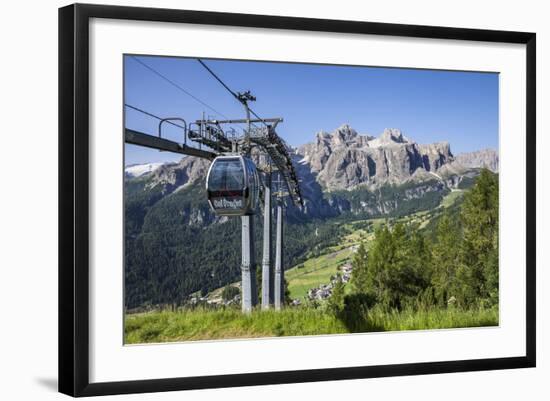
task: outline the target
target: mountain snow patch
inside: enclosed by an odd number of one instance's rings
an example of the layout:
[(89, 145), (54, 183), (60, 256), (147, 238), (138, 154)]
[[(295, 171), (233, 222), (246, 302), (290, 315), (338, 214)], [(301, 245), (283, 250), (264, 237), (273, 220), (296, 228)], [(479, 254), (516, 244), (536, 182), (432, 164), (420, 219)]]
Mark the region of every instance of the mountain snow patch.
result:
[(159, 162), (157, 163), (151, 163), (128, 166), (125, 168), (125, 172), (126, 176), (134, 178), (150, 173), (161, 167), (164, 163)]

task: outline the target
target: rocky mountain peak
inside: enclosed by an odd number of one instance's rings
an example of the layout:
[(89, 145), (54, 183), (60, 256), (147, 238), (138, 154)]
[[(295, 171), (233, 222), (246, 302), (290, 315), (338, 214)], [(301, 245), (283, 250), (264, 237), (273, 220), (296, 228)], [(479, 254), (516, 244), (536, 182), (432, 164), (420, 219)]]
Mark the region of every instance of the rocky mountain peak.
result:
[(295, 152), (301, 157), (300, 164), (309, 166), (311, 171), (316, 177), (316, 181), (328, 190), (352, 189), (361, 185), (374, 188), (387, 184), (398, 184), (420, 177), (432, 177), (431, 173), (436, 171), (445, 164), (453, 161), (453, 156), (448, 143), (444, 142), (425, 145), (419, 145), (405, 136), (398, 128), (387, 128), (377, 137), (362, 135), (345, 123), (331, 133), (321, 132), (317, 134), (316, 141), (299, 147)]
[(390, 146), (396, 144), (411, 143), (408, 138), (404, 136), (402, 132), (398, 129), (394, 128), (386, 128), (381, 135), (377, 138), (373, 139), (369, 142), (369, 146), (371, 147)]
[(333, 141), (337, 143), (338, 144), (343, 144), (347, 143), (347, 142), (355, 139), (358, 135), (357, 131), (356, 131), (347, 124), (344, 124), (338, 128), (334, 131), (332, 135)]
[[(309, 199), (316, 199), (321, 191), (350, 190), (360, 186), (373, 190), (385, 185), (399, 185), (409, 181), (417, 182), (443, 179), (450, 174), (457, 174), (473, 168), (486, 167), (493, 171), (498, 171), (498, 153), (490, 149), (454, 156), (448, 142), (439, 142), (428, 144), (419, 144), (405, 136), (401, 130), (394, 128), (387, 128), (378, 137), (374, 137), (360, 134), (348, 124), (344, 124), (331, 132), (321, 131), (316, 136), (315, 140), (292, 150), (293, 160), (299, 176), (304, 193), (315, 192)], [(209, 164), (208, 160), (186, 157), (178, 163), (165, 164), (158, 166), (132, 166), (127, 168), (127, 177), (147, 177), (147, 188), (160, 187), (164, 193), (171, 193), (205, 179)]]
[(455, 164), (459, 165), (465, 168), (486, 168), (490, 170), (495, 173), (499, 171), (499, 155), (497, 150), (493, 149), (484, 149), (476, 151), (463, 153), (458, 154), (455, 159)]
[(161, 186), (163, 192), (169, 193), (202, 180), (205, 178), (210, 164), (209, 160), (193, 157), (184, 157), (177, 163), (167, 163), (160, 166), (150, 173), (148, 182), (146, 188), (152, 188), (157, 186)]
[(345, 145), (352, 141), (356, 140), (359, 135), (356, 130), (347, 124), (343, 124), (332, 132), (330, 133), (326, 131), (322, 130), (317, 133), (315, 142), (319, 145), (320, 144), (324, 144), (328, 146), (336, 146)]

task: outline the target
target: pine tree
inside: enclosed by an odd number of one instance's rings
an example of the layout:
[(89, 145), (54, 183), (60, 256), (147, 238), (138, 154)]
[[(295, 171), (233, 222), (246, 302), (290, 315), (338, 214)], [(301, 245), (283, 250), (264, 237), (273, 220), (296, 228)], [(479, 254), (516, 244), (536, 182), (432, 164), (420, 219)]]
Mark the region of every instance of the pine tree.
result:
[(448, 301), (452, 296), (456, 296), (457, 286), (456, 278), (457, 268), (460, 264), (461, 235), (459, 222), (452, 219), (449, 213), (445, 213), (439, 220), (436, 230), (436, 237), (435, 242), (432, 248), (432, 264), (433, 270), (432, 283), (434, 287), (436, 301), (441, 306), (446, 306)]
[(457, 272), (457, 277), (460, 282), (461, 303), (466, 306), (470, 306), (484, 299), (493, 303), (498, 302), (498, 216), (499, 211), (498, 200), (498, 177), (486, 169), (483, 169), (478, 177), (474, 186), (465, 196), (460, 215), (463, 227), (462, 262)]
[(353, 258), (352, 263), (353, 271), (351, 281), (353, 288), (354, 292), (366, 294), (368, 290), (368, 270), (367, 266), (368, 262), (368, 256), (366, 248), (364, 242), (361, 242)]
[(328, 304), (329, 310), (335, 314), (338, 314), (343, 311), (344, 307), (344, 288), (345, 286), (340, 275), (341, 274), (337, 274), (332, 291), (330, 298), (329, 296)]
[(361, 293), (374, 296), (379, 304), (389, 308), (402, 309), (409, 306), (414, 306), (419, 302), (425, 303), (426, 297), (426, 290), (430, 287), (432, 274), (429, 247), (423, 235), (419, 233), (416, 226), (406, 226), (401, 223), (396, 223), (391, 230), (387, 225), (377, 229), (367, 258), (360, 247), (354, 259), (353, 282), (354, 293)]
[(397, 267), (396, 264), (397, 260), (395, 247), (392, 234), (386, 225), (375, 230), (375, 238), (369, 252), (369, 261), (367, 265), (367, 287), (372, 291), (378, 302), (386, 306), (395, 306), (395, 297), (393, 293), (392, 283), (394, 280), (394, 271)]
[(408, 248), (407, 263), (407, 269), (401, 278), (410, 282), (406, 292), (411, 301), (415, 300), (417, 304), (420, 303), (424, 306), (431, 306), (434, 302), (433, 295), (432, 280), (433, 274), (431, 252), (431, 246), (426, 240), (423, 234), (419, 232), (417, 225), (409, 227), (408, 239), (405, 244)]

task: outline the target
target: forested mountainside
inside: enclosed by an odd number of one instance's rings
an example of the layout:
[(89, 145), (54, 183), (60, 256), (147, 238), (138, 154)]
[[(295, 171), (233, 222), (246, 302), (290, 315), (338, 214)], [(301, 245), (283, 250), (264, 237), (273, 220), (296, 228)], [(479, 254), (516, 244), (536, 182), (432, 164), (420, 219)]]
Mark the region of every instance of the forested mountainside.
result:
[[(397, 217), (438, 207), (445, 196), (454, 190), (470, 186), (482, 167), (498, 172), (498, 154), (491, 150), (454, 156), (448, 143), (420, 145), (407, 138), (398, 130), (385, 130), (378, 138), (360, 134), (346, 124), (333, 132), (317, 134), (315, 141), (291, 150), (305, 201), (304, 208), (299, 209), (289, 204), (286, 209), (284, 266), (289, 267), (306, 260), (312, 253), (337, 243), (342, 234), (342, 222), (381, 217)], [(240, 219), (219, 217), (212, 213), (206, 200), (205, 181), (209, 161), (186, 156), (178, 163), (127, 166), (125, 176), (125, 302), (127, 308), (166, 303), (180, 303), (196, 291), (206, 292), (238, 280), (240, 276)], [(257, 262), (261, 262), (261, 219), (258, 215), (255, 234)]]

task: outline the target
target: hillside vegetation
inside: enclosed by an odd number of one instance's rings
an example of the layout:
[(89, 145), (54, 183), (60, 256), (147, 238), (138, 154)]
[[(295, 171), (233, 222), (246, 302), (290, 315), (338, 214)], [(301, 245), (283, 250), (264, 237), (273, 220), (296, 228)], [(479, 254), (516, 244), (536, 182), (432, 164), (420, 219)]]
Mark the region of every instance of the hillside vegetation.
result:
[[(153, 342), (348, 333), (380, 331), (492, 326), (499, 324), (498, 299), (498, 176), (484, 169), (470, 189), (450, 192), (436, 209), (396, 218), (345, 221), (324, 225), (325, 233), (339, 233), (333, 237), (326, 235), (319, 237), (319, 245), (305, 251), (305, 259), (286, 272), (290, 299), (302, 300), (299, 306), (287, 306), (282, 312), (254, 310), (250, 315), (242, 314), (238, 304), (231, 306), (218, 306), (203, 304), (192, 307), (173, 306), (171, 311), (165, 310), (147, 313), (127, 314), (125, 322), (125, 339), (127, 343)], [(331, 296), (320, 301), (308, 299), (308, 292), (311, 288), (331, 282)], [(340, 268), (344, 263), (353, 265), (353, 272), (349, 284), (342, 281)], [(311, 230), (314, 226), (304, 227), (304, 235), (313, 231), (318, 238), (319, 230)]]
[(429, 329), (491, 326), (498, 324), (498, 311), (494, 310), (463, 311), (448, 309), (391, 311), (373, 310), (366, 319), (355, 322), (354, 328), (350, 328), (344, 321), (322, 309), (302, 308), (288, 308), (281, 311), (254, 311), (249, 316), (234, 308), (208, 309), (199, 308), (192, 310), (155, 312), (151, 313), (133, 314), (126, 317), (125, 326), (125, 344), (132, 344), (242, 338), (342, 334), (354, 332), (370, 332)]
[[(190, 294), (200, 291), (205, 294), (232, 282), (240, 280), (240, 251), (241, 229), (239, 219), (215, 220), (206, 201), (206, 195), (203, 185), (193, 185), (164, 196), (158, 186), (147, 190), (148, 180), (144, 179), (127, 181), (125, 189), (126, 196), (125, 221), (126, 232), (125, 241), (125, 305), (129, 309), (167, 304), (183, 304)], [(292, 208), (288, 209), (284, 228), (285, 248), (283, 266), (294, 266), (325, 253), (327, 248), (341, 245), (339, 241), (348, 233), (345, 223), (376, 218), (381, 222), (388, 218), (397, 218), (421, 211), (431, 210), (438, 205), (449, 191), (429, 192), (407, 200), (406, 192), (412, 189), (412, 183), (407, 185), (382, 187), (375, 195), (364, 189), (333, 193), (329, 199), (348, 202), (354, 208), (362, 196), (368, 197), (369, 203), (398, 205), (385, 214), (378, 211), (345, 212), (336, 217), (326, 218), (298, 218)], [(261, 219), (256, 215), (255, 248), (256, 261), (261, 261), (262, 241)]]
[[(353, 261), (354, 268), (352, 282), (355, 296), (368, 308), (374, 305), (400, 310), (410, 307), (416, 308), (443, 307), (450, 305), (464, 310), (469, 309), (497, 307), (499, 295), (498, 286), (498, 177), (487, 170), (483, 170), (470, 190), (465, 194), (459, 209), (454, 208), (446, 211), (437, 218), (434, 235), (428, 236), (414, 224), (408, 225), (398, 222), (392, 226), (386, 224), (376, 229), (374, 238), (367, 251), (365, 242), (361, 243)], [(345, 300), (337, 308), (345, 310)]]

